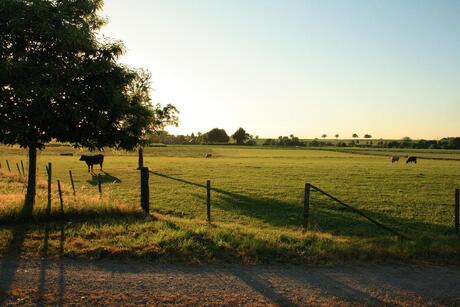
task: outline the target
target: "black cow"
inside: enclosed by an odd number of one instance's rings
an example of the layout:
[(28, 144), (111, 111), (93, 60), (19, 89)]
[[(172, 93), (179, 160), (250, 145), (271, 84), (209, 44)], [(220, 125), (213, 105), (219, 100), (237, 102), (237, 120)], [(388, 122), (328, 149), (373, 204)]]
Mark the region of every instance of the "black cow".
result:
[(409, 156), (407, 160), (406, 159), (406, 164), (408, 163), (412, 163), (416, 164), (417, 162), (417, 158), (414, 156)]
[(95, 164), (99, 164), (102, 172), (102, 168), (104, 159), (104, 155), (100, 154), (98, 155), (89, 156), (85, 155), (82, 155), (79, 160), (81, 161), (85, 161), (88, 166), (88, 172), (93, 172), (93, 165)]

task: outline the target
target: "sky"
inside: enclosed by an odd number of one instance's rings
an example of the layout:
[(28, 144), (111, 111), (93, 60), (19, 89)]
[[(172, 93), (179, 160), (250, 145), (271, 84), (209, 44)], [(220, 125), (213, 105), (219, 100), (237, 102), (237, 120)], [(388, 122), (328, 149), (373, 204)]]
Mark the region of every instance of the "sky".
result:
[(101, 31), (104, 36), (124, 41), (126, 52), (120, 61), (131, 66), (144, 68), (152, 73), (152, 99), (163, 104), (171, 103), (180, 110), (180, 125), (166, 130), (177, 135), (208, 131), (214, 127), (224, 128), (230, 134), (240, 127), (262, 138), (293, 134), (302, 138), (314, 138), (326, 134), (331, 137), (336, 134), (349, 139), (354, 132), (361, 136), (367, 133), (376, 138), (401, 138), (405, 136), (436, 139), (449, 136), (460, 136), (460, 1), (456, 0), (377, 0), (250, 0), (106, 0), (102, 14), (109, 22)]

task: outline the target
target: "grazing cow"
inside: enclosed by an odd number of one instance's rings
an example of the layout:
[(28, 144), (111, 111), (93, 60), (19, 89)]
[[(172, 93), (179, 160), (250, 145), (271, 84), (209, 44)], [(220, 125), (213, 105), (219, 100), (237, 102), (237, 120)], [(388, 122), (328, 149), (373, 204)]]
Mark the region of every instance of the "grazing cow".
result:
[(100, 154), (98, 155), (89, 156), (85, 155), (82, 155), (79, 160), (81, 161), (85, 161), (88, 166), (88, 172), (93, 172), (93, 165), (95, 164), (99, 164), (102, 172), (102, 168), (104, 159), (104, 155)]
[(212, 156), (212, 154), (208, 153), (205, 155), (205, 158), (211, 158)]
[(409, 156), (406, 162), (407, 163), (412, 163), (416, 164), (417, 162), (417, 158), (414, 156)]
[(395, 162), (399, 162), (400, 157), (398, 156), (392, 156), (391, 158), (391, 162), (394, 163)]

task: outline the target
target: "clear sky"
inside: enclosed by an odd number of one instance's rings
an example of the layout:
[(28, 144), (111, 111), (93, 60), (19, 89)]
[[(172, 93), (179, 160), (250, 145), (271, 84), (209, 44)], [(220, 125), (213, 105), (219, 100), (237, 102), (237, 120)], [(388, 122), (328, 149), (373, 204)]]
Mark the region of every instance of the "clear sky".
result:
[(446, 136), (460, 136), (460, 0), (426, 0), (336, 0), (297, 1), (292, 0), (106, 0), (103, 15), (108, 18), (108, 24), (103, 30), (104, 35), (122, 40), (128, 50), (121, 62), (150, 70), (153, 77), (153, 99), (158, 102), (175, 104), (180, 110), (180, 127), (168, 130), (175, 133), (205, 132), (215, 127), (224, 128), (231, 134), (240, 126), (252, 134), (267, 137), (292, 134), (304, 138), (320, 137), (324, 133), (331, 136), (337, 133), (342, 137), (349, 137), (355, 132), (361, 135), (368, 133), (377, 138), (400, 138), (406, 136), (417, 138), (438, 138)]

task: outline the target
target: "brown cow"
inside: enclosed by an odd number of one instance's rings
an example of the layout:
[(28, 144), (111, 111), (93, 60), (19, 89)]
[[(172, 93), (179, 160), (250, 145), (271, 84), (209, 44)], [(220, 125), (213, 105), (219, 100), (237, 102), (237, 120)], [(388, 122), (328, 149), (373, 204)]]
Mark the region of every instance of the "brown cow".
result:
[(394, 163), (395, 162), (399, 162), (400, 156), (392, 156), (391, 158), (391, 162)]

